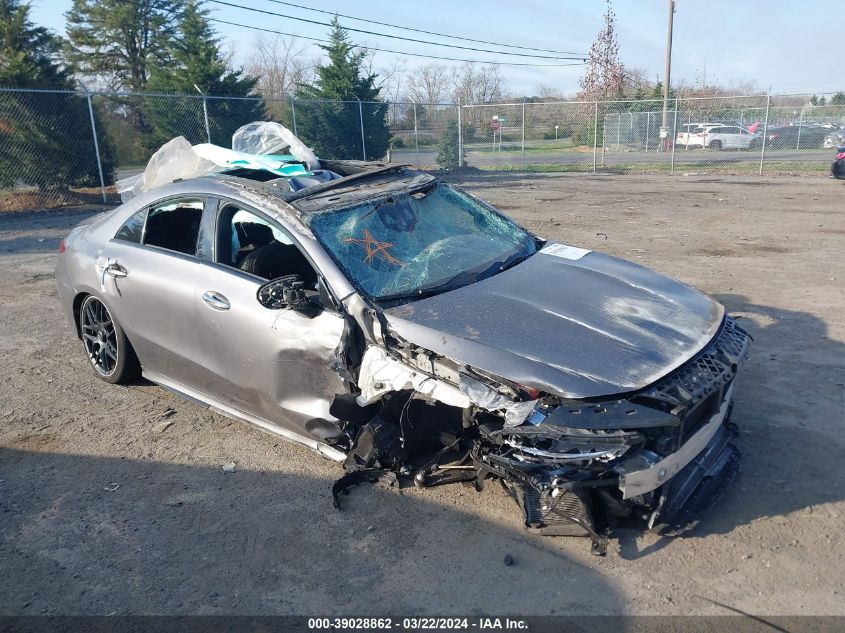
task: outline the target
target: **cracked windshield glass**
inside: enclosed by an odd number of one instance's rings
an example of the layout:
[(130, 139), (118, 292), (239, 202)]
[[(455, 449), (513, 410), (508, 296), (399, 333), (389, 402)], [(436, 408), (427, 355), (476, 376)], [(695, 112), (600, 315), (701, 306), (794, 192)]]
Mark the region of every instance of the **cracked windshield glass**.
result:
[(401, 193), (338, 210), (330, 210), (314, 214), (310, 219), (310, 228), (354, 284), (375, 300), (385, 300), (420, 297), (438, 293), (483, 279), (519, 262), (536, 252), (537, 246), (532, 236), (525, 230), (466, 195), (446, 185), (438, 185), (413, 194)]

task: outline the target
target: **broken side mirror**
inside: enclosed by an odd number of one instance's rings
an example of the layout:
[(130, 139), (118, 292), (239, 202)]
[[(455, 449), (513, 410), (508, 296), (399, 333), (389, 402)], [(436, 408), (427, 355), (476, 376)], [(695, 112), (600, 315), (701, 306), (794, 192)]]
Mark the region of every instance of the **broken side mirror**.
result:
[(287, 275), (272, 280), (264, 284), (257, 290), (257, 300), (266, 308), (276, 310), (284, 309), (297, 311), (307, 317), (312, 318), (320, 312), (320, 306), (312, 302), (306, 295), (306, 289), (304, 283), (299, 275)]

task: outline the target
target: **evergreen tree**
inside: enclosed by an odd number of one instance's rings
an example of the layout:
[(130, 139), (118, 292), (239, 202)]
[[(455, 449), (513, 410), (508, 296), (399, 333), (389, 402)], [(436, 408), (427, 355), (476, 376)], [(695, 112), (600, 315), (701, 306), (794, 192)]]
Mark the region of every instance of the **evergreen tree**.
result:
[(831, 97), (829, 101), (829, 105), (845, 105), (845, 93), (841, 92), (837, 92)]
[(313, 146), (318, 156), (331, 159), (347, 159), (364, 158), (361, 137), (361, 118), (363, 121), (367, 160), (380, 159), (387, 152), (390, 136), (389, 128), (386, 122), (387, 104), (381, 101), (380, 88), (375, 85), (377, 74), (367, 74), (363, 67), (365, 52), (357, 49), (350, 43), (348, 34), (335, 17), (332, 23), (332, 30), (329, 44), (321, 47), (328, 54), (329, 64), (317, 67), (317, 78), (314, 85), (301, 87), (297, 93), (297, 98), (303, 100), (331, 100), (335, 103), (296, 103), (298, 131), (305, 142)]
[[(73, 186), (93, 186), (100, 184), (86, 99), (78, 94), (43, 92), (35, 93), (7, 92), (0, 95), (0, 186), (11, 186), (19, 183), (38, 186), (41, 191), (63, 189)], [(29, 18), (30, 6), (18, 0), (0, 0), (0, 85), (11, 87), (74, 90), (72, 69), (64, 64), (61, 58), (62, 40), (48, 30), (34, 25)], [(110, 181), (113, 167), (111, 147), (101, 135), (100, 146), (104, 175)]]
[[(235, 97), (247, 97), (253, 92), (257, 82), (255, 78), (244, 76), (241, 70), (231, 70), (220, 48), (220, 42), (207, 20), (208, 11), (200, 7), (195, 0), (188, 0), (178, 26), (178, 36), (172, 43), (168, 53), (173, 62), (167, 67), (156, 66), (151, 70), (147, 88), (153, 92), (197, 95), (197, 87), (205, 94)], [(157, 147), (180, 134), (193, 142), (207, 141), (202, 99), (193, 97), (178, 98), (146, 98), (147, 119), (153, 130), (150, 140), (151, 147)], [(230, 146), (232, 133), (243, 124), (264, 118), (263, 104), (260, 100), (216, 99), (206, 99), (211, 140), (219, 145)]]
[[(438, 147), (437, 162), (440, 167), (444, 169), (457, 169), (460, 165), (460, 148), (458, 130), (458, 123), (456, 119), (450, 119), (445, 130), (442, 135)], [(462, 164), (466, 165), (465, 156)]]
[(182, 0), (73, 0), (72, 8), (66, 13), (69, 44), (69, 58), (84, 75), (95, 77), (106, 82), (110, 88), (138, 91), (145, 89), (152, 67), (164, 66), (170, 62), (170, 46), (175, 36)]

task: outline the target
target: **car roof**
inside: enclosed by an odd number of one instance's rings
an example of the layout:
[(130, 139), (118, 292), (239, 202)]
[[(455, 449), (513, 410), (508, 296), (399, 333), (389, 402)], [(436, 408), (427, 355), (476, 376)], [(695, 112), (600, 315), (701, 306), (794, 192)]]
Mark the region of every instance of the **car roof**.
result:
[(145, 192), (130, 202), (135, 209), (154, 203), (161, 199), (175, 196), (197, 194), (226, 197), (236, 197), (269, 207), (284, 216), (300, 221), (302, 214), (338, 207), (393, 193), (416, 190), (439, 180), (430, 174), (412, 169), (406, 164), (389, 165), (359, 161), (321, 161), (321, 166), (326, 169), (333, 167), (341, 169), (346, 173), (339, 178), (295, 191), (291, 191), (284, 177), (262, 180), (219, 172), (184, 180), (179, 180)]

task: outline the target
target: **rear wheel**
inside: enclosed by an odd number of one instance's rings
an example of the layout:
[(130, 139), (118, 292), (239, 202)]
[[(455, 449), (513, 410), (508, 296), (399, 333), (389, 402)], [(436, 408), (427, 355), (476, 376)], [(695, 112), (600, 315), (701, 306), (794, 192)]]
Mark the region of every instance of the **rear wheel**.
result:
[(715, 140), (710, 142), (708, 146), (709, 148), (714, 150), (719, 151), (722, 149), (722, 142), (719, 140)]
[(115, 384), (121, 384), (131, 381), (139, 375), (140, 367), (136, 355), (119, 324), (114, 320), (105, 304), (96, 296), (88, 295), (80, 307), (79, 316), (80, 332), (85, 351), (98, 377), (107, 382)]

